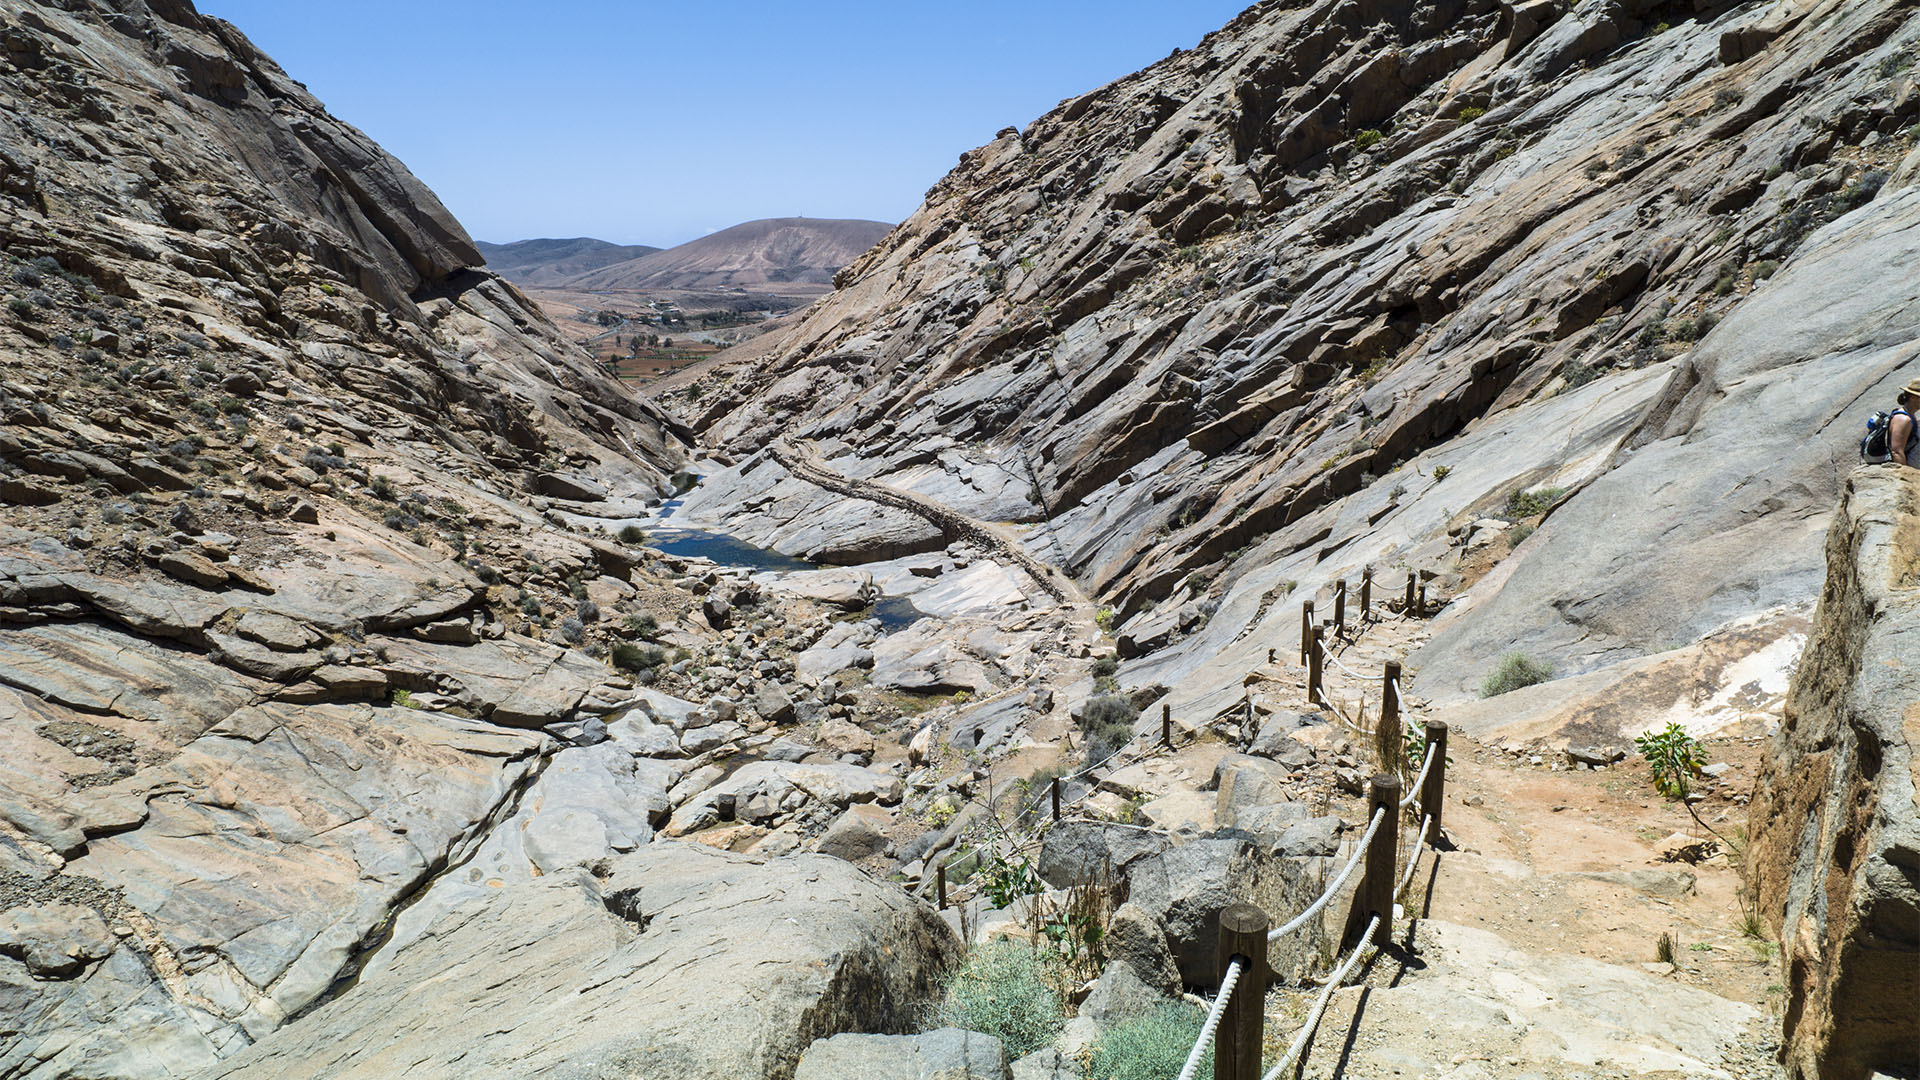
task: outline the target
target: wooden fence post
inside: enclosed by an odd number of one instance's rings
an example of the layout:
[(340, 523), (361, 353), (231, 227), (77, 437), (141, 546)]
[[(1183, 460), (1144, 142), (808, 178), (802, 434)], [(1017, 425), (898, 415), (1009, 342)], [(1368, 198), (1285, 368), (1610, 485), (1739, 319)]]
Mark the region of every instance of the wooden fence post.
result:
[(1431, 719), (1426, 722), (1426, 745), (1434, 756), (1432, 765), (1425, 778), (1420, 799), (1423, 815), (1432, 817), (1428, 835), (1428, 844), (1440, 833), (1445, 781), (1448, 726), (1445, 722)]
[(1416, 583), (1417, 575), (1415, 571), (1409, 570), (1406, 584), (1403, 611), (1408, 617), (1412, 617), (1416, 598)]
[(1308, 677), (1307, 694), (1310, 706), (1318, 705), (1324, 696), (1322, 692), (1324, 646), (1322, 637), (1323, 629), (1318, 624), (1311, 628), (1309, 636)]
[(1214, 1080), (1258, 1080), (1261, 1075), (1264, 1034), (1264, 998), (1268, 980), (1268, 917), (1260, 908), (1238, 901), (1221, 911), (1217, 951), (1217, 972), (1223, 980), (1229, 965), (1236, 956), (1242, 960), (1241, 975), (1216, 1032)]
[(1364, 568), (1360, 589), (1358, 621), (1362, 626), (1368, 621), (1370, 614), (1373, 570), (1370, 565)]
[(1314, 612), (1314, 602), (1309, 599), (1302, 602), (1300, 650), (1301, 662), (1303, 666), (1309, 662), (1310, 650), (1309, 642)]
[(1419, 584), (1418, 589), (1416, 607), (1418, 617), (1425, 618), (1427, 614), (1427, 609), (1426, 586), (1424, 581)]
[(1372, 776), (1369, 786), (1368, 822), (1383, 808), (1386, 815), (1364, 855), (1363, 879), (1358, 889), (1345, 937), (1350, 940), (1366, 928), (1367, 922), (1377, 915), (1381, 919), (1371, 943), (1382, 948), (1391, 942), (1395, 891), (1397, 880), (1399, 794), (1402, 784), (1397, 776), (1383, 773)]
[(947, 907), (947, 892), (946, 867), (944, 863), (938, 863), (936, 870), (937, 902), (938, 909), (943, 910)]
[(1344, 578), (1337, 582), (1334, 600), (1334, 618), (1336, 639), (1344, 638), (1346, 634), (1346, 615), (1347, 583)]
[(1057, 823), (1061, 818), (1061, 801), (1060, 780), (1057, 776), (1052, 779), (1051, 786), (1051, 801), (1052, 819)]
[(1162, 720), (1162, 741), (1163, 747), (1170, 750), (1173, 746), (1170, 704), (1163, 703)]

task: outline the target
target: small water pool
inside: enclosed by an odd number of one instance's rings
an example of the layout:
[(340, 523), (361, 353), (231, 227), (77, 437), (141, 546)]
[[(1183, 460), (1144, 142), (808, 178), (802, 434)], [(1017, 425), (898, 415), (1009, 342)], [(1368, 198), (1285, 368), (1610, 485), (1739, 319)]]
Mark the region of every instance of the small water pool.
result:
[(888, 596), (880, 598), (873, 606), (873, 617), (879, 621), (883, 633), (891, 633), (904, 629), (916, 622), (929, 616), (915, 606), (909, 598)]
[(650, 546), (668, 555), (706, 558), (722, 566), (746, 568), (755, 571), (796, 571), (817, 569), (811, 563), (748, 543), (730, 535), (702, 530), (687, 529), (661, 533), (649, 539)]

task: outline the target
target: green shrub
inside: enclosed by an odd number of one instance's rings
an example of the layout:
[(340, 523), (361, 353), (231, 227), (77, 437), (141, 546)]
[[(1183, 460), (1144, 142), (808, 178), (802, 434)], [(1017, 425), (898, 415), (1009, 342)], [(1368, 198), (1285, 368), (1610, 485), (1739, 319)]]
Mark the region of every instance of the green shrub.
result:
[(1377, 129), (1364, 129), (1356, 134), (1353, 141), (1356, 149), (1365, 150), (1381, 142), (1384, 138), (1383, 133)]
[(1094, 763), (1105, 759), (1132, 739), (1133, 725), (1140, 714), (1128, 698), (1111, 694), (1100, 694), (1088, 700), (1081, 713), (1081, 729), (1086, 738), (1084, 750), (1086, 763)]
[(1446, 465), (1439, 465), (1434, 467), (1433, 472), (1433, 476), (1436, 481), (1443, 480), (1452, 472), (1451, 467)]
[(1048, 982), (1041, 957), (1029, 946), (1003, 940), (989, 943), (973, 951), (965, 963), (949, 981), (937, 1020), (940, 1024), (988, 1034), (1000, 1039), (1008, 1059), (1017, 1059), (1051, 1044), (1064, 1025), (1061, 998)]
[(636, 524), (628, 524), (619, 531), (618, 537), (622, 543), (633, 546), (644, 545), (648, 539), (647, 533)]
[[(1188, 1003), (1167, 1003), (1148, 1014), (1121, 1022), (1108, 1029), (1091, 1045), (1088, 1080), (1160, 1080), (1180, 1072), (1204, 1023), (1206, 1013), (1198, 1007)], [(1208, 1046), (1199, 1068), (1198, 1075), (1211, 1076), (1213, 1069), (1213, 1049)]]
[(613, 646), (611, 653), (613, 666), (623, 671), (636, 672), (657, 668), (666, 661), (666, 652), (657, 646), (621, 643)]
[(1755, 281), (1765, 280), (1771, 277), (1778, 271), (1779, 263), (1775, 260), (1765, 260), (1753, 265), (1753, 276)]
[(1506, 508), (1507, 516), (1515, 519), (1531, 517), (1546, 513), (1564, 493), (1564, 489), (1559, 487), (1545, 487), (1532, 490), (1515, 489), (1509, 493)]
[(1518, 524), (1509, 529), (1506, 536), (1510, 550), (1516, 549), (1535, 531), (1535, 527), (1529, 524)]
[(1485, 115), (1487, 110), (1484, 108), (1473, 106), (1469, 106), (1461, 110), (1458, 115), (1459, 120), (1464, 123), (1476, 120)]
[(1091, 674), (1097, 679), (1105, 678), (1113, 676), (1117, 673), (1118, 663), (1116, 658), (1112, 656), (1105, 656), (1095, 659), (1091, 667)]
[(1635, 739), (1636, 745), (1649, 765), (1656, 788), (1660, 793), (1672, 798), (1684, 798), (1690, 791), (1692, 777), (1706, 760), (1700, 745), (1679, 723), (1672, 722), (1661, 732), (1649, 732)]
[(626, 624), (629, 629), (641, 638), (651, 640), (659, 633), (659, 626), (657, 618), (650, 613), (642, 613), (629, 616), (626, 620)]
[(1534, 659), (1517, 651), (1505, 655), (1498, 667), (1483, 680), (1480, 689), (1482, 697), (1493, 697), (1528, 686), (1548, 681), (1554, 677), (1556, 671), (1550, 663)]

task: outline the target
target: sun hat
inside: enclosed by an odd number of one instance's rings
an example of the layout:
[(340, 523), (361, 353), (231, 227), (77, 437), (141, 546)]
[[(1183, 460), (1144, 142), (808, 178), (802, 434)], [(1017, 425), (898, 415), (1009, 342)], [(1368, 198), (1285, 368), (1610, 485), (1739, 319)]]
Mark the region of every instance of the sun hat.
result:
[(1916, 397), (1920, 397), (1920, 377), (1916, 377), (1908, 382), (1901, 391), (1902, 395), (1907, 395)]

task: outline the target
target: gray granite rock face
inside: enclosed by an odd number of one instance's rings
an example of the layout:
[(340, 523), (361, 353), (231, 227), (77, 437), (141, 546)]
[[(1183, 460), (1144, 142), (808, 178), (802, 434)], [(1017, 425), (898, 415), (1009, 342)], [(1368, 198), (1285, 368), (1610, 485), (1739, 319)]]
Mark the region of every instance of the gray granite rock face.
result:
[(389, 1077), (400, 1071), (423, 1078), (487, 1075), (604, 1076), (609, 1071), (690, 1078), (791, 1077), (809, 1045), (836, 1033), (904, 1031), (917, 1020), (959, 944), (931, 908), (835, 859), (813, 855), (764, 860), (669, 842), (613, 859), (600, 876), (576, 869), (505, 886), (447, 910), (346, 995), (206, 1072), (213, 1078)]

